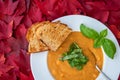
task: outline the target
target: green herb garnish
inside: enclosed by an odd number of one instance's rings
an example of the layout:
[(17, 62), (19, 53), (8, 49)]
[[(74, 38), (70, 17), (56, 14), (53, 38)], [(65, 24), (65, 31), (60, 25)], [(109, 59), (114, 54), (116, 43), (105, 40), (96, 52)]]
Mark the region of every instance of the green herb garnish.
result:
[(102, 44), (103, 48), (107, 55), (108, 56), (113, 59), (116, 51), (116, 49), (115, 45), (110, 39), (104, 38), (104, 43)]
[(83, 55), (82, 49), (78, 46), (78, 44), (74, 42), (74, 43), (71, 44), (68, 51), (62, 54), (62, 58), (61, 56), (60, 60), (63, 61), (67, 60), (71, 67), (75, 67), (76, 69), (81, 70), (86, 63), (87, 63), (88, 59), (87, 57)]
[(87, 37), (92, 39), (96, 39), (99, 35), (98, 32), (97, 32), (94, 30), (88, 27), (87, 27), (83, 24), (82, 23), (80, 29), (83, 35)]
[(94, 48), (100, 48), (102, 46), (104, 50), (108, 57), (111, 57), (109, 58), (113, 59), (116, 52), (116, 48), (114, 43), (109, 39), (106, 38), (107, 34), (107, 29), (102, 30), (99, 35), (98, 32), (93, 29), (92, 29), (88, 27), (83, 24), (81, 24), (80, 27), (81, 33), (85, 36), (94, 40)]

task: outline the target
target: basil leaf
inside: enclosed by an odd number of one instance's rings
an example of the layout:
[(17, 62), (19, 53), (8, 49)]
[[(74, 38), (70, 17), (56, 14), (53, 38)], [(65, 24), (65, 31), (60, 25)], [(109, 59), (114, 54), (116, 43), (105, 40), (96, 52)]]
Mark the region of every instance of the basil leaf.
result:
[(116, 52), (116, 48), (114, 43), (110, 40), (106, 38), (105, 37), (104, 42), (102, 45), (104, 50), (108, 57), (111, 57), (109, 58), (113, 59)]
[(106, 37), (108, 32), (107, 33), (107, 29), (105, 29), (101, 31), (100, 34), (101, 37)]
[(79, 70), (83, 69), (83, 66), (77, 66), (75, 67)]
[(71, 67), (75, 67), (75, 65), (73, 61), (72, 60), (68, 60), (69, 63)]
[(79, 46), (74, 42), (70, 45), (69, 50), (70, 52), (74, 50), (75, 49), (79, 49)]
[(95, 39), (94, 42), (94, 48), (100, 48), (103, 43), (103, 37), (99, 37)]
[(89, 60), (85, 57), (84, 58), (80, 58), (80, 60), (83, 64), (87, 64), (85, 63)]
[(75, 55), (71, 54), (73, 55), (68, 55), (62, 58), (64, 59), (61, 60), (66, 60), (78, 57), (78, 54), (73, 54)]
[(88, 58), (87, 57), (83, 55), (82, 50), (78, 45), (78, 44), (74, 42), (74, 43), (71, 44), (69, 48), (69, 51), (63, 53), (61, 58), (59, 60), (63, 61), (66, 60), (67, 60), (69, 64), (71, 67), (75, 67), (76, 69), (81, 70), (86, 63), (88, 62)]
[(83, 35), (87, 37), (92, 39), (96, 39), (98, 36), (99, 38), (99, 36), (98, 32), (93, 29), (87, 27), (83, 24), (81, 24), (80, 27), (80, 29)]

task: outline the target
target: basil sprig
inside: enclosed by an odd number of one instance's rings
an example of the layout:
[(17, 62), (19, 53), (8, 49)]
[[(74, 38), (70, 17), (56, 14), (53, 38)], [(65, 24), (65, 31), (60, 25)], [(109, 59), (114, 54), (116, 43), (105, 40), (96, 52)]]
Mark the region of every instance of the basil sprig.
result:
[(78, 44), (74, 42), (74, 43), (71, 44), (68, 51), (62, 54), (62, 58), (61, 56), (60, 60), (63, 61), (67, 60), (71, 67), (75, 67), (76, 69), (81, 70), (86, 63), (87, 63), (88, 59), (87, 57), (83, 55), (82, 49), (78, 46)]
[(89, 38), (94, 40), (94, 48), (100, 48), (102, 46), (106, 54), (109, 58), (113, 59), (116, 52), (116, 48), (114, 42), (113, 44), (113, 40), (112, 42), (111, 40), (106, 38), (107, 34), (108, 34), (107, 29), (102, 30), (100, 33), (100, 34), (96, 31), (95, 30), (88, 27), (83, 24), (81, 24), (80, 27), (81, 33), (85, 36)]

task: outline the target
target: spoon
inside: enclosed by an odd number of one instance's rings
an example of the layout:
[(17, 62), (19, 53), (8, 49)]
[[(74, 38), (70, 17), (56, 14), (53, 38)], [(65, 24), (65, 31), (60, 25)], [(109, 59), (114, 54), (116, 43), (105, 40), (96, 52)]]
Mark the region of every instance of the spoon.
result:
[(93, 55), (95, 59), (95, 66), (98, 71), (107, 79), (104, 80), (111, 80), (110, 77), (109, 77), (101, 70), (97, 64), (97, 60), (94, 53), (90, 50), (89, 50)]
[(104, 80), (111, 80), (102, 70), (101, 71), (99, 67), (96, 63), (96, 68), (106, 79)]

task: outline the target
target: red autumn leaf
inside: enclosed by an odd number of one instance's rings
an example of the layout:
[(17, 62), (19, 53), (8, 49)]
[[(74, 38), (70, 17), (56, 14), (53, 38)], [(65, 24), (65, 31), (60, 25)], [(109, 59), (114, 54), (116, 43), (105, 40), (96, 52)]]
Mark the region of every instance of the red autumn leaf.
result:
[(12, 15), (14, 12), (18, 4), (18, 1), (13, 2), (13, 0), (3, 0), (5, 1), (1, 0), (0, 1), (0, 13), (7, 14), (8, 15)]
[(14, 28), (15, 30), (20, 23), (23, 17), (24, 16), (16, 16), (13, 18), (14, 24)]
[(119, 0), (104, 0), (104, 1), (106, 4), (107, 9), (111, 11), (115, 11), (120, 10), (120, 5)]
[(45, 15), (48, 20), (52, 20), (61, 16), (63, 16), (67, 14), (79, 14), (84, 10), (81, 4), (76, 0), (62, 0), (64, 1), (58, 0), (46, 0), (42, 2), (43, 1), (38, 0), (34, 0), (37, 5), (40, 9), (43, 15)]
[[(48, 14), (45, 8), (45, 5), (48, 5), (43, 3), (47, 3), (45, 1), (39, 0), (34, 0), (30, 2), (32, 3), (30, 4), (34, 3), (37, 7), (39, 7), (41, 11), (44, 15), (45, 16), (49, 15)], [(30, 6), (32, 6), (31, 4)], [(52, 1), (51, 0), (51, 2), (52, 2)]]
[(25, 0), (26, 4), (25, 3), (26, 7), (26, 12), (28, 12), (30, 6), (31, 0)]
[(78, 0), (83, 3), (86, 2), (93, 2), (93, 0)]
[[(47, 11), (49, 15), (51, 17), (51, 21), (52, 20), (61, 16), (68, 14), (81, 14), (79, 13), (83, 12), (84, 9), (83, 8), (80, 3), (76, 0), (64, 0), (61, 2), (57, 2), (56, 4), (54, 3), (52, 10), (48, 9), (48, 11)], [(47, 4), (50, 5), (46, 7), (48, 7), (51, 5)], [(48, 19), (49, 19), (49, 18), (48, 17)]]
[(99, 20), (104, 23), (108, 21), (109, 14), (109, 10), (108, 12), (104, 2), (97, 1), (95, 2), (86, 2), (84, 6), (86, 10), (86, 14), (89, 16), (93, 17)]
[[(30, 70), (30, 63), (28, 62), (29, 60), (29, 55), (25, 53), (27, 53), (27, 52), (23, 50), (22, 49), (17, 57), (16, 55), (17, 60), (16, 58), (15, 61), (17, 65), (18, 67), (19, 65), (19, 70), (23, 73), (27, 75), (30, 73), (28, 73)], [(23, 62), (24, 62), (24, 63), (23, 64)]]
[(32, 3), (29, 10), (28, 14), (30, 19), (31, 19), (33, 23), (35, 22), (42, 21), (42, 15), (40, 9), (33, 3)]
[[(108, 21), (109, 13), (108, 11), (93, 11), (90, 16), (95, 18), (99, 20), (104, 23)], [(93, 12), (97, 14), (92, 14)], [(88, 13), (88, 15), (89, 15), (89, 14)]]
[[(27, 75), (29, 75), (30, 69), (29, 55), (28, 55), (26, 51), (22, 50), (20, 50), (20, 52), (16, 54), (17, 53), (11, 53), (8, 57), (7, 55), (7, 60), (6, 63), (8, 64), (12, 64), (10, 65), (14, 66), (14, 68), (18, 71), (23, 73)], [(20, 76), (19, 75), (19, 77), (20, 77)]]
[(7, 14), (3, 20), (7, 22), (8, 23), (12, 21), (13, 21), (14, 25), (14, 28), (15, 30), (20, 23), (23, 18), (23, 16), (17, 16), (15, 15), (11, 16), (7, 16)]
[[(8, 80), (6, 79), (9, 78), (11, 74), (13, 75), (14, 79), (13, 78), (11, 79), (16, 80), (16, 77), (21, 80), (24, 79), (22, 80), (26, 79), (22, 77), (27, 76), (25, 77), (29, 80), (34, 80), (31, 78), (33, 78), (31, 74), (30, 73), (30, 67), (29, 58), (30, 58), (26, 51), (22, 50), (20, 50), (19, 53), (12, 53), (10, 54), (6, 57), (7, 61), (6, 59), (6, 64), (14, 66), (14, 68), (13, 69), (9, 71), (7, 75), (5, 73), (3, 78), (2, 76), (2, 80), (4, 79)], [(23, 76), (21, 76), (21, 73), (25, 75)]]
[[(21, 50), (19, 54), (19, 56), (17, 56), (18, 60), (19, 61), (16, 61), (17, 66), (18, 65), (21, 72), (27, 75), (29, 75), (30, 69), (30, 62), (29, 61), (30, 57), (29, 56), (31, 55), (27, 54), (28, 53), (24, 50)], [(24, 63), (23, 64), (23, 62), (24, 62)]]
[(107, 10), (106, 5), (104, 2), (105, 1), (97, 1), (93, 2), (86, 2), (85, 5), (88, 5), (92, 7), (90, 8), (96, 8), (100, 10)]
[(1, 74), (0, 80), (17, 80), (19, 75), (19, 72), (13, 68), (14, 69), (12, 69), (6, 73), (2, 75)]
[[(10, 53), (7, 57), (6, 55), (6, 64), (9, 65), (14, 66), (14, 69), (12, 70), (13, 72), (16, 71), (21, 72), (19, 71), (19, 67), (16, 63), (16, 60), (18, 60), (16, 56), (19, 56), (19, 53), (14, 53), (16, 52), (12, 53), (14, 52)], [(20, 52), (20, 51), (19, 50), (19, 52)]]
[(15, 11), (16, 16), (22, 15), (26, 10), (26, 7), (25, 0), (17, 0), (19, 1), (18, 4), (17, 8), (16, 9), (16, 13)]
[(108, 24), (111, 24), (109, 25), (113, 24), (118, 25), (116, 26), (120, 25), (120, 11), (110, 11), (110, 16), (109, 17)]
[(6, 54), (10, 53), (11, 49), (11, 48), (6, 41), (4, 41), (0, 40), (0, 52), (4, 52)]
[(21, 72), (20, 73), (20, 79), (23, 80), (34, 80), (33, 76), (31, 71), (30, 70), (29, 75), (26, 75)]
[(32, 24), (32, 22), (29, 16), (27, 16), (29, 15), (25, 16), (24, 21), (23, 21), (26, 28), (29, 28)]
[(67, 14), (79, 14), (84, 11), (83, 7), (82, 7), (81, 3), (80, 3), (76, 0), (66, 0), (67, 6), (66, 4), (66, 8)]
[(0, 53), (0, 76), (4, 74), (9, 71), (9, 70), (13, 68), (13, 66), (7, 65), (5, 63), (5, 58), (3, 53)]
[(0, 52), (0, 64), (4, 64), (5, 60), (4, 53), (2, 52)]
[(27, 50), (27, 46), (28, 44), (26, 38), (25, 34), (26, 36), (26, 31), (27, 31), (24, 25), (25, 24), (22, 24), (18, 26), (15, 32), (15, 36), (17, 41), (20, 46), (21, 49)]
[[(14, 29), (19, 25), (23, 17), (24, 16), (20, 16), (25, 12), (26, 9), (25, 0), (18, 0), (13, 2), (13, 0), (9, 0), (1, 1), (3, 0), (0, 1), (1, 7), (1, 8), (0, 12), (1, 10), (0, 14), (1, 13), (3, 16), (1, 16), (1, 19), (6, 22), (9, 23), (12, 21), (14, 21)], [(7, 14), (5, 15), (2, 14)]]
[(115, 25), (110, 25), (109, 27), (110, 29), (115, 35), (119, 40), (120, 38), (120, 32)]
[(6, 65), (4, 64), (0, 64), (0, 76), (6, 73), (14, 67), (12, 66)]
[(8, 38), (12, 36), (13, 23), (13, 21), (11, 21), (8, 25), (3, 21), (0, 20), (0, 29), (1, 27), (0, 32), (0, 40), (3, 39), (4, 39)]
[(17, 55), (20, 51), (20, 46), (17, 40), (18, 39), (13, 38), (15, 37), (9, 37), (11, 38), (7, 39), (7, 42), (10, 47), (11, 47), (11, 51), (8, 55), (11, 53), (13, 53)]
[[(59, 4), (57, 0), (53, 0), (51, 1), (47, 0), (43, 2), (39, 0), (34, 0), (34, 1), (37, 5), (37, 7), (39, 7), (43, 15), (44, 15), (43, 18), (43, 19), (47, 18), (45, 19), (51, 20), (57, 18), (59, 15), (60, 17), (62, 13), (63, 16), (63, 14), (65, 11), (65, 9), (63, 9), (63, 4), (62, 6), (60, 5)], [(60, 8), (60, 6), (61, 6), (61, 7)], [(64, 5), (64, 7), (65, 7), (65, 6)]]
[(4, 14), (0, 13), (0, 20), (3, 20), (5, 16)]

